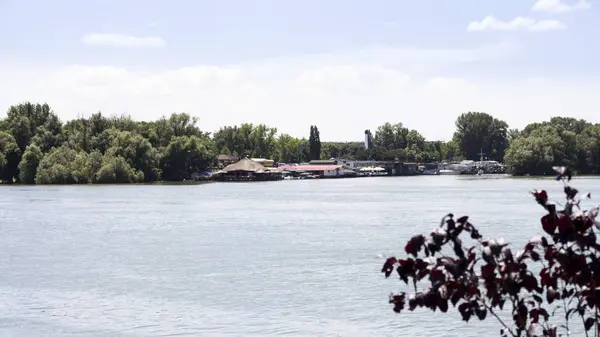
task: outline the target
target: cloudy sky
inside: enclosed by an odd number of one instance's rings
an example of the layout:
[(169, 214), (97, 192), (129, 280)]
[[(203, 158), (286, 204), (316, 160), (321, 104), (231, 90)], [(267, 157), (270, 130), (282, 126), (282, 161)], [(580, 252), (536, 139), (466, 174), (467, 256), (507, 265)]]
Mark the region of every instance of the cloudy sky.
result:
[(107, 114), (127, 113), (136, 119), (150, 120), (172, 112), (187, 112), (200, 118), (202, 128), (212, 132), (222, 126), (244, 122), (265, 123), (294, 136), (308, 136), (309, 124), (319, 125), (322, 140), (362, 140), (364, 130), (387, 122), (401, 122), (422, 132), (428, 139), (450, 139), (456, 116), (465, 111), (484, 111), (507, 121), (511, 127), (521, 128), (532, 121), (543, 120), (555, 115), (579, 117), (600, 123), (600, 49), (596, 43), (600, 29), (600, 6), (590, 0), (302, 0), (164, 0), (0, 0), (0, 75), (0, 108), (23, 101), (48, 102), (64, 120), (101, 111)]

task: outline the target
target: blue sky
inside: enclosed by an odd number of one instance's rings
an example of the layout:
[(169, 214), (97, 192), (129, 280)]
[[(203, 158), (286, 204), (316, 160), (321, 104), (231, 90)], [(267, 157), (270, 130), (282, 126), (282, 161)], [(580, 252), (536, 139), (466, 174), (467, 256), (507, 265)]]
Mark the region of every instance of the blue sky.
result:
[(273, 0), (167, 1), (114, 0), (66, 1), (0, 0), (0, 12), (6, 15), (0, 23), (0, 70), (15, 80), (0, 86), (0, 104), (7, 106), (24, 100), (47, 101), (64, 120), (99, 111), (109, 114), (128, 113), (137, 119), (153, 119), (172, 112), (188, 112), (201, 118), (201, 126), (210, 131), (222, 125), (245, 122), (266, 123), (295, 136), (307, 136), (309, 125), (317, 123), (325, 140), (360, 140), (365, 127), (373, 129), (384, 121), (401, 122), (433, 139), (450, 139), (456, 115), (469, 110), (486, 111), (519, 128), (532, 121), (556, 115), (572, 116), (598, 121), (600, 50), (594, 43), (600, 22), (595, 4), (590, 0), (537, 0), (474, 1), (424, 0), (417, 2), (382, 0), (277, 1)]

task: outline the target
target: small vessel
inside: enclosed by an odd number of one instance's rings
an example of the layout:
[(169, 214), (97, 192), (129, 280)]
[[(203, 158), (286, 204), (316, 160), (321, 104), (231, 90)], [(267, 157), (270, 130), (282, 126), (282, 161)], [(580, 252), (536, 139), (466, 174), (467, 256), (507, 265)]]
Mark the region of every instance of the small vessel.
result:
[(438, 171), (439, 176), (440, 175), (458, 175), (461, 173), (459, 172), (454, 170), (448, 169), (442, 169)]

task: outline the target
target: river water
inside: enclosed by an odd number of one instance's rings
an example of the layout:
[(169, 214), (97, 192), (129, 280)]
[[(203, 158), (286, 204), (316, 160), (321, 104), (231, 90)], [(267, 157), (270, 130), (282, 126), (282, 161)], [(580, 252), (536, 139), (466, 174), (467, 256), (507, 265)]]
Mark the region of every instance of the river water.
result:
[[(387, 303), (389, 293), (403, 289), (395, 277), (385, 280), (380, 271), (385, 256), (402, 254), (405, 241), (414, 234), (431, 230), (445, 213), (469, 214), (484, 236), (500, 236), (520, 247), (531, 237), (542, 233), (537, 221), (542, 214), (527, 192), (534, 188), (546, 188), (556, 198), (562, 198), (560, 183), (548, 180), (443, 176), (421, 176), (267, 182), (263, 183), (220, 183), (185, 186), (119, 186), (1, 187), (0, 192), (0, 336), (261, 336), (280, 335), (303, 336), (460, 336), (498, 335), (500, 327), (494, 320), (464, 323), (455, 309), (444, 315), (421, 310), (396, 315)], [(600, 179), (580, 179), (575, 182), (578, 188), (600, 196)]]

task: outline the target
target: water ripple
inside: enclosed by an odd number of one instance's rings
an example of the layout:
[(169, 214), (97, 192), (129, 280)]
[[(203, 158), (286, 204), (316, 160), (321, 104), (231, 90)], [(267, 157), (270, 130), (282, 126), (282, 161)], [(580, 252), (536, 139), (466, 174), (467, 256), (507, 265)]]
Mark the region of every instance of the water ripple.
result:
[[(500, 330), (494, 321), (463, 323), (456, 311), (446, 314), (418, 311), (395, 315), (387, 303), (387, 294), (404, 288), (395, 278), (385, 280), (379, 272), (384, 256), (402, 253), (403, 242), (409, 235), (434, 228), (445, 213), (469, 214), (485, 236), (503, 236), (514, 245), (521, 245), (540, 232), (535, 220), (540, 216), (539, 209), (520, 206), (532, 200), (526, 191), (543, 186), (558, 196), (561, 186), (550, 181), (519, 179), (490, 179), (468, 180), (451, 177), (419, 177), (279, 182), (263, 184), (210, 184), (177, 188), (172, 186), (81, 186), (42, 188), (1, 187), (0, 227), (0, 335), (15, 336), (286, 336), (421, 336), (473, 337)], [(595, 195), (600, 191), (599, 180), (588, 180), (585, 187)]]

